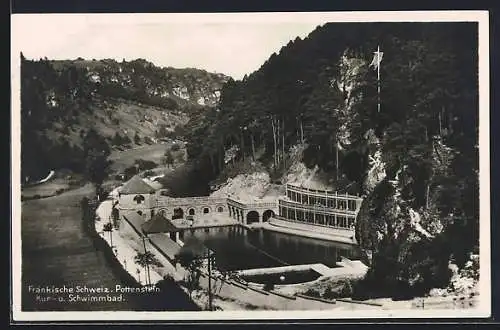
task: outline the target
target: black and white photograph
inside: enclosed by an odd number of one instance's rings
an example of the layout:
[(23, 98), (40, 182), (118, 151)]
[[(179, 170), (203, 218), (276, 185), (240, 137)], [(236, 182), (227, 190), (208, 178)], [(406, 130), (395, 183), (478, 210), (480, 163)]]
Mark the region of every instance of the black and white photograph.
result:
[(490, 317), (491, 310), (489, 128), (489, 57), (488, 12), (472, 11), (421, 12), (361, 12), (125, 14), (20, 14), (12, 16), (12, 297), (13, 320), (206, 320)]

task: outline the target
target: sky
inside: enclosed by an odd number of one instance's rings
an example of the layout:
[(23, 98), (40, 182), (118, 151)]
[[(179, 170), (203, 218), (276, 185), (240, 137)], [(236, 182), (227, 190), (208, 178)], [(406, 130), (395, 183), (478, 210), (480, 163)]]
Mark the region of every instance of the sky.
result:
[(304, 38), (318, 26), (326, 23), (322, 18), (310, 16), (306, 19), (289, 18), (271, 19), (265, 15), (253, 16), (222, 15), (206, 16), (193, 14), (187, 15), (130, 14), (84, 15), (20, 15), (13, 18), (13, 26), (15, 42), (26, 58), (35, 59), (46, 57), (50, 59), (75, 59), (79, 57), (90, 59), (114, 58), (118, 61), (142, 58), (159, 66), (181, 68), (192, 67), (225, 74), (237, 79), (256, 70), (275, 52), (297, 37)]

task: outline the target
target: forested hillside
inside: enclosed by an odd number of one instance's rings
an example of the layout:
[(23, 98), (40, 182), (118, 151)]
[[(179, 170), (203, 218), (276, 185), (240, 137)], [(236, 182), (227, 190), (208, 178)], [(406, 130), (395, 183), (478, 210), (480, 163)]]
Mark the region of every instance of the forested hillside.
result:
[(82, 162), (82, 144), (83, 138), (90, 128), (94, 128), (98, 134), (102, 135), (110, 146), (127, 148), (135, 146), (142, 141), (151, 143), (162, 138), (183, 135), (183, 127), (193, 114), (203, 115), (207, 109), (214, 106), (218, 100), (222, 86), (227, 79), (225, 75), (209, 73), (203, 70), (189, 69), (160, 68), (142, 59), (129, 62), (109, 60), (85, 60), (80, 58), (76, 60), (56, 61), (41, 59), (37, 61), (26, 60), (21, 53), (21, 83), (22, 171), (23, 181), (27, 176), (34, 180), (41, 175), (46, 175), (48, 170), (62, 168), (80, 171)]
[[(372, 267), (362, 290), (367, 294), (378, 295), (377, 290), (399, 294), (403, 292), (421, 293), (433, 288), (447, 285), (451, 275), (448, 265), (451, 261), (462, 267), (472, 252), (477, 252), (479, 214), (478, 201), (478, 128), (477, 25), (470, 23), (399, 23), (353, 24), (343, 23), (320, 26), (304, 40), (297, 38), (268, 59), (259, 70), (239, 81), (229, 80), (223, 89), (219, 106), (201, 119), (193, 116), (187, 126), (189, 134), (188, 154), (205, 174), (207, 180), (217, 178), (234, 163), (227, 160), (229, 150), (236, 150), (236, 162), (250, 159), (265, 165), (275, 180), (279, 179), (291, 162), (289, 149), (299, 144), (304, 146), (303, 161), (310, 167), (317, 165), (335, 179), (337, 190), (363, 196), (364, 200), (356, 228), (356, 237), (361, 246), (372, 258)], [(384, 54), (380, 69), (380, 95), (377, 91), (377, 72), (370, 64), (378, 45)]]

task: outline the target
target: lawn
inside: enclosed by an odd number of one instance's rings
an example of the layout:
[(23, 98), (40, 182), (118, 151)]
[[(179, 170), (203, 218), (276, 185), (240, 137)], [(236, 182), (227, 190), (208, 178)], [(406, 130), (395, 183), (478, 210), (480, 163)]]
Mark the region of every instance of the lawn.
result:
[(78, 189), (66, 192), (61, 195), (42, 199), (23, 202), (21, 219), (22, 253), (22, 281), (23, 285), (22, 302), (22, 308), (27, 311), (32, 310), (135, 310), (139, 308), (132, 298), (124, 302), (108, 302), (78, 303), (68, 304), (53, 302), (36, 302), (34, 293), (29, 293), (27, 289), (28, 285), (37, 286), (73, 286), (104, 287), (113, 288), (117, 284), (122, 284), (107, 263), (102, 253), (95, 250), (92, 240), (86, 236), (82, 228), (80, 201), (83, 196), (90, 196), (93, 192), (93, 188), (90, 184)]
[(22, 195), (23, 199), (27, 199), (34, 198), (37, 194), (39, 197), (37, 198), (43, 198), (53, 196), (61, 193), (68, 190), (75, 188), (79, 186), (79, 181), (75, 180), (71, 181), (64, 178), (55, 178), (43, 183), (32, 186), (22, 188)]
[[(112, 268), (109, 261), (101, 250), (97, 250), (93, 241), (84, 230), (80, 202), (83, 197), (91, 197), (94, 193), (94, 188), (90, 183), (79, 188), (70, 190), (56, 196), (22, 202), (21, 219), (21, 233), (22, 265), (21, 273), (22, 289), (22, 311), (91, 311), (150, 310), (192, 310), (196, 306), (189, 300), (181, 289), (175, 285), (166, 285), (159, 294), (124, 294), (125, 300), (120, 302), (113, 301), (68, 303), (37, 301), (37, 294), (28, 291), (28, 287), (61, 287), (65, 285), (68, 287), (107, 288), (112, 292), (117, 284), (126, 286), (117, 270)], [(112, 183), (106, 181), (106, 186)], [(166, 295), (172, 299), (165, 299)]]
[(114, 150), (108, 159), (113, 160), (112, 169), (115, 173), (122, 172), (126, 168), (133, 165), (136, 159), (141, 159), (153, 161), (161, 166), (161, 160), (164, 155), (166, 150), (170, 148), (171, 143), (159, 143), (150, 145), (144, 144), (141, 146), (131, 149), (122, 151)]

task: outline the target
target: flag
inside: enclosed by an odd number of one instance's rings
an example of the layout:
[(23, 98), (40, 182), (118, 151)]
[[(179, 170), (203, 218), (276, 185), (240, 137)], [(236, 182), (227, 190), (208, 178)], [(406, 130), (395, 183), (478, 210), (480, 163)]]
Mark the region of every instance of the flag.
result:
[(374, 51), (374, 56), (372, 61), (369, 66), (373, 66), (375, 70), (379, 69), (381, 61), (382, 61), (383, 56), (383, 52), (380, 52), (380, 51), (379, 47), (375, 53)]

